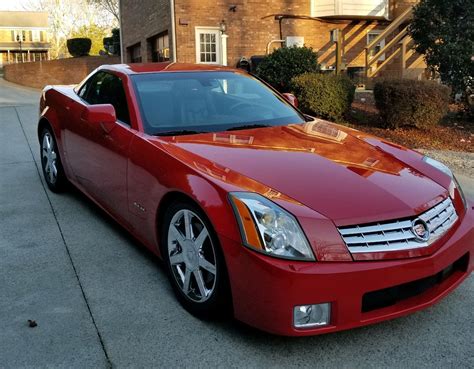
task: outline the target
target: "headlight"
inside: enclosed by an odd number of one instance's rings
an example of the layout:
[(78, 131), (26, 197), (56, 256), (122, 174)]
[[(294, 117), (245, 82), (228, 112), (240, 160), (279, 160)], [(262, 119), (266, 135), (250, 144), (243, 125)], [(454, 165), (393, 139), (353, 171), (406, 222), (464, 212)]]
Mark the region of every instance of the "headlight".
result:
[(464, 205), (465, 210), (467, 207), (467, 202), (461, 187), (460, 187), (459, 183), (448, 166), (436, 160), (426, 156), (422, 159), (427, 163), (446, 174), (451, 178), (451, 182), (449, 188), (449, 193), (452, 200), (454, 200), (456, 190), (458, 191)]
[(295, 218), (286, 211), (274, 203), (262, 196), (254, 193), (239, 193), (230, 193), (230, 198), (237, 218), (239, 223), (241, 233), (244, 244), (249, 247), (256, 250), (276, 257), (300, 260), (315, 260), (310, 246), (301, 228)]
[(452, 178), (454, 177), (450, 168), (444, 164), (436, 160), (426, 156), (423, 159), (423, 161), (441, 171), (446, 174)]
[(464, 209), (467, 209), (467, 201), (463, 191), (459, 183), (454, 175), (453, 174), (452, 181), (450, 187), (450, 195), (453, 200), (454, 198), (454, 193), (457, 188), (457, 190), (460, 196), (464, 206)]

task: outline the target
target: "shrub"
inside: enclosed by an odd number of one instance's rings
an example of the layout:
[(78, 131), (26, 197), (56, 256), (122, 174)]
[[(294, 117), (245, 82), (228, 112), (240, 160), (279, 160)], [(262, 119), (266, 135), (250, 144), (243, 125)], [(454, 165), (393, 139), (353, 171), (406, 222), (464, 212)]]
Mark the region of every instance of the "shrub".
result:
[(259, 63), (256, 74), (275, 88), (281, 92), (289, 92), (290, 88), (290, 81), (295, 77), (304, 73), (318, 71), (319, 67), (317, 59), (317, 54), (312, 48), (302, 47), (285, 47), (276, 50), (271, 54), (266, 57)]
[(116, 28), (112, 29), (112, 36), (110, 37), (105, 37), (103, 40), (104, 47), (107, 52), (113, 55), (119, 55), (121, 54), (120, 45), (120, 30), (119, 28)]
[(349, 110), (354, 99), (355, 91), (355, 86), (348, 77), (331, 74), (306, 73), (292, 79), (292, 90), (298, 99), (300, 109), (305, 113), (336, 121), (340, 121), (348, 110)]
[(121, 53), (120, 48), (120, 29), (116, 28), (115, 28), (113, 29), (112, 30), (112, 36), (103, 38), (103, 42), (104, 48), (109, 54), (116, 55), (120, 56)]
[(91, 39), (89, 38), (73, 38), (67, 40), (67, 47), (70, 54), (74, 57), (88, 56), (91, 49), (92, 43)]
[(419, 128), (425, 129), (438, 124), (441, 120), (448, 112), (451, 92), (449, 87), (430, 81), (398, 80), (384, 80), (376, 83), (374, 87), (374, 96), (376, 104), (382, 118), (382, 124), (384, 128), (396, 128), (404, 126), (413, 126)]

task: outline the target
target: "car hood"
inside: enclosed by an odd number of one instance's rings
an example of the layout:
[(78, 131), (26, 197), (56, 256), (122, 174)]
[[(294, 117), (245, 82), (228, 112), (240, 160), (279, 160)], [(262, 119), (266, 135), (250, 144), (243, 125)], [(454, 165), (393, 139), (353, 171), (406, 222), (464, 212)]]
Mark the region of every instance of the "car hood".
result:
[[(165, 137), (159, 139), (169, 152), (195, 168), (216, 178), (245, 190), (262, 191), (282, 194), (312, 209), (334, 221), (338, 225), (359, 224), (413, 216), (434, 205), (447, 195), (446, 189), (410, 165), (385, 147), (411, 153), (420, 163), (422, 155), (395, 145), (386, 144), (358, 131), (343, 127), (321, 120), (315, 120), (302, 124), (218, 133), (209, 133), (185, 136)], [(263, 186), (249, 186), (248, 183), (256, 183)]]

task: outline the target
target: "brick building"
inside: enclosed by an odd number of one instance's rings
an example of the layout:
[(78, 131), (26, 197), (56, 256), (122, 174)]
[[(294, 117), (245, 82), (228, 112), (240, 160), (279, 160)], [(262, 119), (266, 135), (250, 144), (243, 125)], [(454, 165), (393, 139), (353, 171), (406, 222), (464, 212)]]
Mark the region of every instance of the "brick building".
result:
[[(149, 62), (169, 60), (190, 63), (211, 63), (235, 66), (242, 57), (249, 58), (255, 55), (263, 55), (282, 44), (281, 39), (288, 45), (306, 45), (316, 50), (323, 68), (334, 68), (336, 47), (330, 36), (332, 30), (340, 30), (343, 39), (342, 56), (343, 65), (348, 68), (362, 68), (376, 71), (396, 62), (408, 66), (416, 67), (414, 60), (409, 66), (406, 56), (398, 51), (404, 40), (406, 53), (409, 40), (405, 28), (410, 16), (407, 12), (418, 0), (141, 0), (121, 0), (120, 6), (124, 62)], [(376, 60), (369, 61), (374, 56)]]
[(48, 14), (44, 12), (6, 11), (0, 11), (0, 67), (6, 64), (33, 61), (45, 60), (49, 59), (49, 53), (50, 45), (48, 42)]

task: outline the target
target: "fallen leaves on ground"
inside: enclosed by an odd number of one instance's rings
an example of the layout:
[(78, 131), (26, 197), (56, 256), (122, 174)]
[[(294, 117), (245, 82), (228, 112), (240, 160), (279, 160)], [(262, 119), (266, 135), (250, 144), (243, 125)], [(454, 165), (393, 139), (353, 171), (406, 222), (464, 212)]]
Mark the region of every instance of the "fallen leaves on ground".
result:
[(474, 152), (474, 122), (464, 115), (459, 110), (459, 106), (453, 104), (450, 108), (450, 112), (448, 116), (440, 125), (426, 130), (408, 127), (391, 130), (376, 127), (380, 125), (380, 117), (377, 109), (374, 104), (373, 95), (368, 93), (359, 93), (353, 104), (351, 112), (346, 123), (351, 127), (362, 131), (410, 148), (444, 150)]

